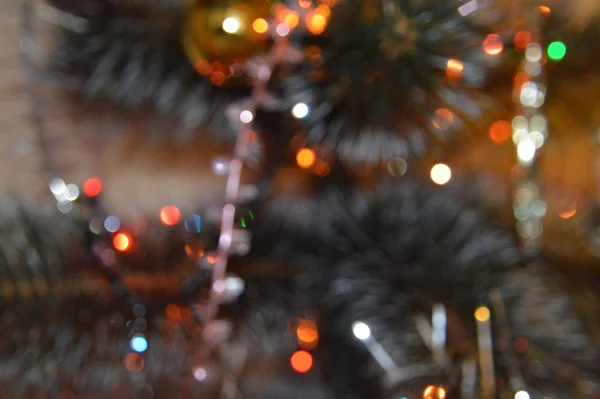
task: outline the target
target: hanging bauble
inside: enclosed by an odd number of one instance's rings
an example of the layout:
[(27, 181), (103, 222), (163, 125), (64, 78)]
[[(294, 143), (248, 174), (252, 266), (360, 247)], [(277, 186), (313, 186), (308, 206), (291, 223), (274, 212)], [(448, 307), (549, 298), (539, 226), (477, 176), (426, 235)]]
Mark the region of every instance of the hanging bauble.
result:
[(269, 23), (270, 7), (269, 3), (263, 0), (256, 0), (252, 2), (230, 1), (216, 1), (196, 0), (187, 12), (182, 39), (188, 59), (192, 62), (199, 74), (209, 77), (213, 85), (220, 86), (238, 81), (245, 75), (245, 63), (251, 57), (267, 49), (269, 45)]

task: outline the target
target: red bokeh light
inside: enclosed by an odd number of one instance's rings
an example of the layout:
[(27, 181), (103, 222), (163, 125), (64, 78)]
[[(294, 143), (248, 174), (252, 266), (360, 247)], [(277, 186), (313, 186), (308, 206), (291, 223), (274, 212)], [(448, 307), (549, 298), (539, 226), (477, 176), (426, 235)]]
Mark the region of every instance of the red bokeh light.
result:
[(103, 186), (101, 179), (97, 177), (91, 177), (86, 180), (83, 184), (82, 188), (85, 195), (89, 197), (95, 197), (101, 193)]

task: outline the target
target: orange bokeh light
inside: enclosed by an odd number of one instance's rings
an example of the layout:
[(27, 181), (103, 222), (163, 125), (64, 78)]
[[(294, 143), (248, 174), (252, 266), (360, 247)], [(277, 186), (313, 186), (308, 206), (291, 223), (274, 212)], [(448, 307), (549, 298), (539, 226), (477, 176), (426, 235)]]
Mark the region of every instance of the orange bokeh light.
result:
[(568, 219), (572, 217), (577, 213), (577, 209), (575, 208), (572, 209), (561, 213), (560, 212), (559, 216), (564, 219)]
[(266, 33), (268, 29), (268, 23), (265, 19), (261, 18), (259, 18), (254, 21), (252, 26), (255, 32), (259, 33), (260, 34)]
[(317, 162), (314, 168), (314, 172), (319, 176), (323, 177), (327, 176), (330, 172), (331, 169), (328, 163), (320, 161), (321, 162)]
[(172, 226), (176, 224), (180, 221), (181, 213), (178, 207), (174, 206), (166, 206), (161, 209), (160, 214), (160, 219), (162, 223), (168, 226)]
[(431, 385), (425, 388), (423, 392), (423, 399), (444, 399), (446, 396), (446, 392), (444, 388)]
[(551, 14), (551, 10), (550, 7), (546, 6), (540, 6), (539, 9), (541, 13), (547, 15)]
[(312, 349), (317, 345), (319, 338), (318, 330), (316, 325), (313, 321), (301, 319), (298, 321), (298, 325), (296, 329), (296, 334), (299, 344), (306, 349)]
[(178, 306), (174, 304), (168, 304), (165, 311), (168, 318), (174, 320), (179, 319), (181, 313), (180, 310), (179, 306)]
[(300, 167), (305, 169), (309, 168), (314, 164), (316, 160), (316, 156), (313, 150), (312, 150), (308, 148), (303, 148), (297, 152), (296, 159), (297, 163)]
[(285, 24), (291, 29), (295, 28), (298, 25), (299, 21), (299, 14), (294, 11), (290, 11), (285, 15), (284, 20)]
[(298, 2), (300, 7), (303, 8), (309, 8), (312, 4), (312, 0), (299, 0)]
[(460, 77), (464, 68), (464, 66), (462, 62), (458, 60), (453, 59), (449, 59), (447, 62), (446, 71), (449, 76), (456, 77)]
[(94, 197), (100, 194), (102, 190), (103, 186), (101, 179), (97, 177), (93, 177), (88, 179), (84, 182), (82, 187), (84, 194), (88, 196), (89, 197)]
[(496, 56), (501, 54), (504, 48), (503, 42), (499, 35), (495, 34), (490, 34), (484, 39), (483, 44), (483, 49), (486, 54), (492, 56)]
[(126, 356), (125, 361), (125, 366), (128, 371), (138, 372), (142, 371), (145, 365), (145, 362), (143, 357), (136, 353), (130, 353)]
[(313, 364), (313, 358), (311, 354), (305, 351), (296, 351), (292, 356), (290, 360), (290, 364), (295, 371), (299, 373), (304, 373), (308, 371), (312, 368)]
[(132, 247), (133, 243), (133, 239), (132, 238), (129, 234), (122, 232), (120, 232), (115, 235), (113, 239), (113, 245), (115, 249), (119, 251), (124, 252), (128, 250)]
[(516, 47), (521, 50), (525, 50), (530, 43), (531, 43), (532, 37), (530, 32), (523, 30), (516, 32), (514, 39), (514, 42)]
[(446, 130), (450, 128), (454, 122), (454, 115), (449, 109), (441, 108), (437, 110), (436, 109), (432, 123), (435, 128), (442, 130)]
[(324, 32), (327, 24), (327, 20), (325, 16), (317, 12), (314, 11), (306, 15), (306, 25), (309, 32), (315, 35), (318, 35)]
[(210, 75), (212, 71), (212, 67), (210, 63), (203, 59), (199, 59), (201, 60), (197, 60), (194, 66), (197, 72), (201, 75), (206, 76)]
[(493, 123), (490, 127), (489, 132), (489, 136), (492, 141), (499, 144), (505, 142), (510, 138), (512, 133), (512, 129), (511, 125), (508, 121), (500, 120), (502, 121), (497, 121)]

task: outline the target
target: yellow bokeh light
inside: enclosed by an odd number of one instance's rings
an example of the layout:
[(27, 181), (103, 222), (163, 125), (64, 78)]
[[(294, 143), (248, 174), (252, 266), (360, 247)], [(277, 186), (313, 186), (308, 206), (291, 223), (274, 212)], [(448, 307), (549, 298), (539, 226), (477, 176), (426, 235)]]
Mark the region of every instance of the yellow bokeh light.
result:
[(298, 13), (294, 11), (290, 11), (285, 15), (284, 20), (285, 24), (291, 29), (295, 28), (298, 25), (299, 21), (299, 15)]
[(325, 16), (319, 13), (315, 12), (310, 12), (306, 17), (306, 22), (307, 28), (312, 34), (317, 35), (322, 34), (325, 29), (327, 24), (327, 20)]
[(261, 18), (259, 18), (254, 21), (252, 26), (255, 32), (259, 33), (260, 34), (266, 33), (268, 29), (268, 23), (265, 19)]
[(448, 183), (451, 179), (452, 172), (449, 166), (441, 163), (433, 166), (430, 173), (430, 176), (433, 182), (439, 185), (443, 185)]
[(490, 311), (487, 307), (483, 306), (481, 307), (480, 307), (476, 310), (474, 315), (476, 320), (480, 322), (483, 322), (489, 320), (490, 316)]

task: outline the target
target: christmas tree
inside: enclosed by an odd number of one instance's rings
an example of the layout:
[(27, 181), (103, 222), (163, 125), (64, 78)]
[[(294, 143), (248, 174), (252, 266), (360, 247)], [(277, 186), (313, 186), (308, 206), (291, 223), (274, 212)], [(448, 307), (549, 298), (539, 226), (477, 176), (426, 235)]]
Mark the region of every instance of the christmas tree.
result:
[(0, 398), (244, 398), (385, 399), (600, 398), (600, 298), (596, 290), (600, 267), (600, 197), (599, 98), (600, 2), (581, 0), (294, 0), (286, 1), (118, 0), (28, 0), (23, 3), (19, 31), (24, 73), (48, 191), (45, 196), (2, 200), (7, 209), (0, 221)]

